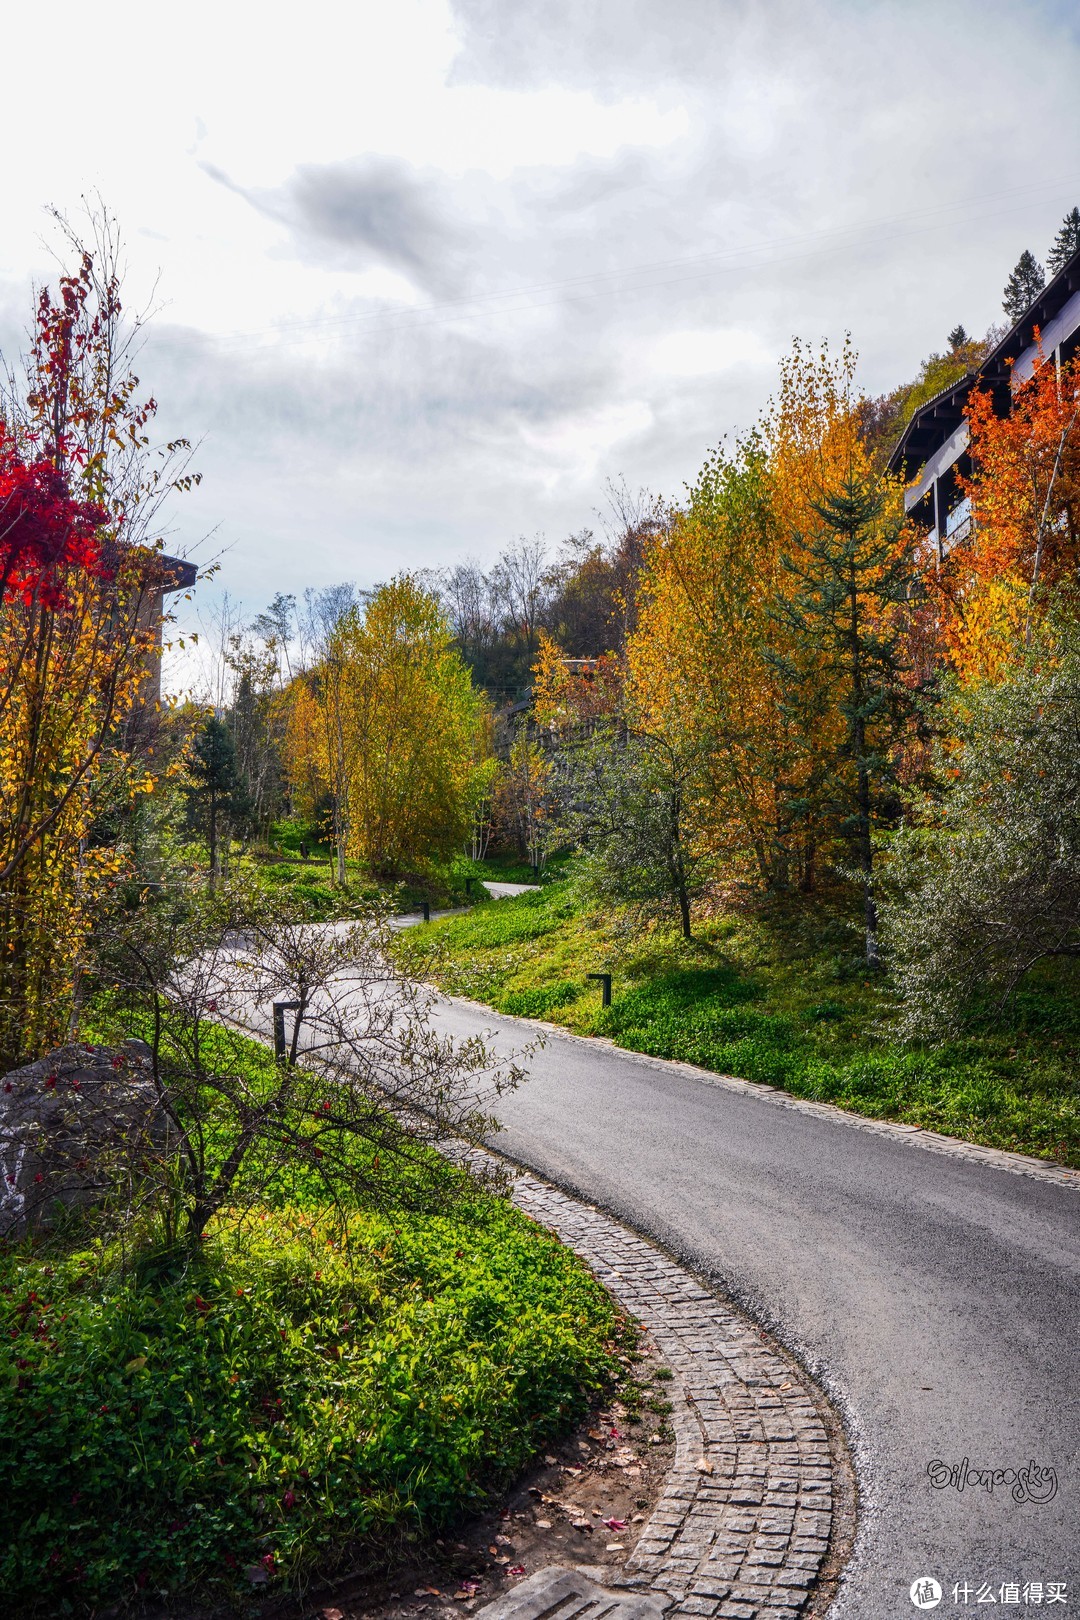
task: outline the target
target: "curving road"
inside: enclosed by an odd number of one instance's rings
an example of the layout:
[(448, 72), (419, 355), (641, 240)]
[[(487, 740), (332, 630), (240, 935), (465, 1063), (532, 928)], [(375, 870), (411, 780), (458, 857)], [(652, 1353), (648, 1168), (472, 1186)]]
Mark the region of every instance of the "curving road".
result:
[[(934, 1576), (945, 1591), (938, 1613), (992, 1612), (976, 1598), (989, 1586), (997, 1611), (1029, 1613), (1033, 1605), (1063, 1617), (1080, 1609), (1080, 1402), (1076, 1393), (1080, 1361), (1080, 1189), (1009, 1172), (787, 1106), (776, 1096), (723, 1088), (686, 1069), (553, 1033), (527, 1063), (531, 1079), (501, 1104), (498, 1149), (657, 1239), (741, 1302), (813, 1371), (845, 1416), (861, 1492), (859, 1536), (829, 1620), (892, 1620), (917, 1613), (908, 1592), (916, 1577)], [(933, 1460), (962, 1464), (970, 1469), (1014, 1470), (1033, 1461), (1057, 1474), (1057, 1493), (1049, 1500), (1016, 1502), (1008, 1485), (933, 1488), (926, 1469)], [(536, 1026), (444, 998), (436, 1012), (440, 1026), (461, 1036), (487, 1029), (503, 1051), (536, 1037)], [(1066, 1604), (1047, 1603), (1050, 1583), (1065, 1584)]]

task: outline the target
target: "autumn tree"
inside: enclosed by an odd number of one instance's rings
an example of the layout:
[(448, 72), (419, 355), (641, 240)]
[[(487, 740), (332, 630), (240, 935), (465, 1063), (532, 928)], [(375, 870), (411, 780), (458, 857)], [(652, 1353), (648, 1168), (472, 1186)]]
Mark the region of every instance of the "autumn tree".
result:
[(483, 707), (436, 598), (410, 575), (401, 575), (375, 590), (362, 606), (352, 603), (327, 625), (314, 666), (292, 684), (287, 738), (288, 766), (294, 783), (306, 782), (309, 799), (321, 782), (328, 785), (334, 800), (340, 880), (346, 852), (381, 875), (394, 876), (463, 845), (469, 833), (475, 798), (485, 790), (477, 745), (482, 732)]
[(345, 886), (349, 825), (350, 770), (346, 746), (347, 704), (342, 629), (355, 620), (358, 610), (356, 588), (344, 582), (318, 592), (306, 591), (298, 626), (301, 668), (291, 677), (284, 695), (284, 768), (297, 807), (316, 822), (326, 809), (327, 831), (334, 848), (334, 874), (338, 886)]
[(495, 780), (494, 809), (496, 827), (512, 839), (522, 857), (539, 873), (548, 852), (557, 821), (557, 801), (554, 790), (554, 767), (549, 753), (523, 728), (515, 736)]
[(783, 828), (785, 814), (778, 800), (777, 781), (790, 774), (792, 738), (781, 708), (778, 678), (760, 655), (768, 634), (766, 607), (778, 560), (766, 444), (759, 432), (713, 454), (705, 464), (686, 505), (654, 539), (646, 553), (640, 589), (637, 630), (628, 643), (626, 703), (635, 729), (665, 740), (674, 756), (693, 750), (702, 760), (708, 783), (707, 807), (711, 843), (731, 872), (751, 868), (768, 887), (786, 882)]
[(102, 813), (152, 786), (153, 766), (145, 741), (132, 748), (133, 721), (145, 712), (158, 647), (162, 593), (169, 575), (160, 555), (159, 521), (162, 502), (171, 491), (192, 485), (186, 440), (154, 446), (150, 434), (156, 404), (140, 396), (131, 361), (139, 322), (124, 325), (120, 297), (119, 246), (112, 221), (102, 217), (90, 247), (66, 232), (77, 263), (55, 290), (41, 289), (24, 379), (10, 377), (0, 405), (0, 572), (3, 588), (0, 634), (0, 1049), (5, 1057), (39, 1050), (62, 1037), (70, 1023), (79, 960), (99, 896), (126, 859), (125, 852), (88, 837)]
[(947, 659), (963, 680), (1001, 680), (1052, 609), (1077, 614), (1077, 581), (1080, 568), (1080, 359), (1057, 368), (1051, 360), (1039, 360), (1030, 377), (1015, 386), (1008, 414), (999, 414), (990, 390), (974, 389), (968, 403), (970, 474), (961, 478), (962, 490), (971, 507), (972, 522), (938, 569), (927, 569), (927, 583), (937, 605)]

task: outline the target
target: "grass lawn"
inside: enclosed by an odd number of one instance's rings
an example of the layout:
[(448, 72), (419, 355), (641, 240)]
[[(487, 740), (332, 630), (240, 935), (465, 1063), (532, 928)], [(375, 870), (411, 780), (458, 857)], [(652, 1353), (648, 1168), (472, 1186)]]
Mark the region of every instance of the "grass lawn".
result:
[[(402, 1540), (429, 1534), (479, 1506), (550, 1439), (579, 1421), (594, 1394), (620, 1371), (615, 1355), (628, 1333), (608, 1295), (560, 1242), (494, 1195), (471, 1186), (446, 1212), (360, 1211), (331, 1227), (295, 1179), (240, 1220), (228, 1215), (212, 1224), (198, 1257), (168, 1267), (58, 1237), (0, 1251), (0, 1609), (22, 1615), (88, 1614), (110, 1604), (182, 1594), (240, 1612), (246, 1595), (377, 1562)], [(252, 1042), (252, 1070), (267, 1060)]]
[[(877, 1117), (899, 1120), (991, 1145), (1080, 1166), (1080, 976), (1072, 963), (1019, 992), (1006, 1018), (978, 1020), (965, 1037), (932, 1047), (900, 1044), (889, 1036), (891, 1001), (887, 983), (867, 981), (855, 930), (821, 910), (739, 909), (701, 923), (692, 944), (663, 929), (628, 937), (618, 919), (579, 910), (567, 884), (554, 883), (541, 892), (479, 906), (467, 917), (448, 919), (398, 938), (394, 950), (409, 970), (506, 1013), (556, 1022), (580, 1033), (605, 1035), (629, 1049), (682, 1060)], [(601, 1010), (599, 987), (583, 977), (594, 970), (613, 972), (613, 1005)]]

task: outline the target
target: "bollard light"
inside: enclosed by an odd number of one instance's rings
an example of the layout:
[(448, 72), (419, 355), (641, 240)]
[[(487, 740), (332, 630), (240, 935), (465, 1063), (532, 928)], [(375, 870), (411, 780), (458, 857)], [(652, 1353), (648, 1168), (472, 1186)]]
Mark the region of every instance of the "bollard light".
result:
[(280, 1062), (284, 1062), (286, 1058), (285, 1012), (299, 1010), (302, 1004), (300, 1001), (285, 1001), (273, 1003), (273, 1022), (275, 1059)]
[(593, 981), (597, 981), (601, 984), (602, 998), (602, 1007), (609, 1007), (611, 1003), (611, 993), (612, 977), (610, 973), (599, 972), (586, 974), (586, 979)]

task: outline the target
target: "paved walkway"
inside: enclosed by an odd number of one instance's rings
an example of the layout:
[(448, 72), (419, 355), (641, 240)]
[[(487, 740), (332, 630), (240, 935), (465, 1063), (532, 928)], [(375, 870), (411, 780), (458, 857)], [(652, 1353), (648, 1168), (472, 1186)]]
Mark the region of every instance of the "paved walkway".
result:
[[(1080, 1478), (1076, 1466), (1080, 1437), (1075, 1350), (1080, 1327), (1080, 1197), (1075, 1171), (846, 1114), (769, 1089), (549, 1030), (544, 1049), (526, 1057), (529, 1082), (499, 1102), (499, 1151), (683, 1258), (795, 1354), (843, 1414), (859, 1484), (859, 1529), (829, 1620), (893, 1620), (910, 1608), (908, 1590), (915, 1578), (935, 1576), (951, 1602), (953, 1584), (992, 1591), (1065, 1584), (1073, 1604), (1080, 1595)], [(489, 1031), (495, 1048), (508, 1053), (536, 1035), (536, 1025), (444, 998), (435, 1011), (440, 1029), (461, 1039)], [(949, 1482), (966, 1458), (970, 1471), (997, 1470), (1008, 1488), (955, 1488)]]
[(704, 1288), (682, 1267), (617, 1221), (527, 1174), (518, 1173), (513, 1186), (514, 1202), (579, 1253), (629, 1313), (642, 1323), (677, 1377), (671, 1386), (677, 1455), (663, 1494), (626, 1566), (624, 1583), (648, 1588), (671, 1602), (670, 1615), (718, 1616), (725, 1620), (791, 1620), (802, 1612), (829, 1549), (834, 1503), (834, 1458), (817, 1397), (795, 1365), (772, 1348), (746, 1318)]

